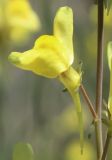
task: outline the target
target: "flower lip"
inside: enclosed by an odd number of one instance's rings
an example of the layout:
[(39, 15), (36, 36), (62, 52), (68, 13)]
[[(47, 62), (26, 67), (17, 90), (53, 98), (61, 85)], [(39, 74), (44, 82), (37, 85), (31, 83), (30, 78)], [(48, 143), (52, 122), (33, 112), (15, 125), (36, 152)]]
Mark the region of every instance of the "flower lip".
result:
[(71, 8), (67, 6), (63, 7), (61, 7), (56, 14), (55, 18), (54, 19), (54, 35), (65, 47), (67, 52), (66, 53), (66, 54), (68, 58), (69, 63), (72, 64), (74, 59), (73, 44), (73, 13)]
[(19, 60), (20, 54), (16, 52), (12, 52), (8, 57), (8, 60), (12, 63), (17, 64), (21, 61)]
[(69, 6), (66, 6), (62, 7), (59, 9), (64, 11), (64, 13), (71, 12), (72, 12), (72, 10)]

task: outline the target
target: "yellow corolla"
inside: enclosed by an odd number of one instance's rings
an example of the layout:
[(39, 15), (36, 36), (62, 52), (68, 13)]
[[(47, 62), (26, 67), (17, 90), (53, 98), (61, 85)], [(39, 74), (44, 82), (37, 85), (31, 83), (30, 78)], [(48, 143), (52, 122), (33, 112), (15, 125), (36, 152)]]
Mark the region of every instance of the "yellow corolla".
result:
[(30, 50), (26, 51), (23, 53), (16, 52), (12, 52), (10, 56), (9, 55), (9, 60), (15, 65), (20, 68), (25, 70), (29, 70), (39, 75), (50, 78), (55, 78), (57, 77), (64, 85), (67, 88), (71, 95), (76, 105), (77, 114), (79, 119), (80, 127), (81, 148), (82, 146), (83, 148), (83, 142), (82, 144), (83, 136), (82, 113), (82, 112), (79, 95), (78, 94), (78, 87), (80, 86), (81, 80), (81, 73), (79, 73), (75, 70), (73, 69), (72, 64), (74, 59), (73, 46), (73, 39), (72, 41), (73, 35), (73, 14), (72, 9), (66, 6), (67, 7), (61, 7), (58, 11), (55, 17), (54, 22), (54, 31), (53, 35), (44, 35), (39, 37), (36, 41), (33, 48)]
[(38, 16), (36, 14), (32, 9), (28, 1), (29, 0), (8, 0), (5, 8), (6, 13), (6, 17), (9, 25), (12, 27), (21, 27), (32, 31), (35, 30), (33, 31), (37, 30), (37, 29), (39, 26), (40, 25)]
[[(73, 16), (72, 9), (68, 7), (61, 7), (57, 13), (55, 18), (54, 21), (54, 34), (52, 35), (44, 35), (39, 37), (36, 41), (33, 48), (30, 50), (23, 52), (25, 53), (12, 52), (10, 56), (9, 57), (10, 61), (12, 62), (18, 67), (23, 69), (32, 71), (37, 74), (50, 78), (54, 78), (60, 76), (60, 74), (64, 74), (69, 69), (72, 64), (74, 59), (73, 50), (73, 43), (72, 39), (73, 33)], [(79, 86), (80, 84), (80, 76), (75, 70), (73, 71), (76, 77), (76, 81), (75, 81), (77, 85), (75, 86)]]
[(2, 16), (1, 13), (0, 16), (3, 22), (2, 23), (3, 28), (2, 29), (4, 33), (4, 28), (8, 30), (8, 35), (11, 40), (15, 42), (18, 41), (16, 42), (27, 40), (27, 39), (31, 32), (34, 32), (39, 30), (40, 28), (40, 22), (39, 18), (35, 12), (32, 9), (28, 0), (7, 0), (2, 3), (0, 9), (0, 13), (2, 12)]

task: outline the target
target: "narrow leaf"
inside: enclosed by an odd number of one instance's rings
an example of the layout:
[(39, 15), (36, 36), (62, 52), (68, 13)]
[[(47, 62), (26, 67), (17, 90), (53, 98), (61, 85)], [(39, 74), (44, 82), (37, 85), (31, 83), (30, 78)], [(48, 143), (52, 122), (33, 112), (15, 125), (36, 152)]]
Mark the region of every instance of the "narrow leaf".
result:
[(108, 106), (111, 116), (112, 114), (112, 42), (109, 42), (108, 44), (107, 53), (108, 59), (108, 63), (110, 71), (110, 88), (108, 102)]
[(108, 44), (107, 51), (107, 55), (109, 68), (111, 71), (111, 65), (112, 53), (112, 42), (111, 40)]

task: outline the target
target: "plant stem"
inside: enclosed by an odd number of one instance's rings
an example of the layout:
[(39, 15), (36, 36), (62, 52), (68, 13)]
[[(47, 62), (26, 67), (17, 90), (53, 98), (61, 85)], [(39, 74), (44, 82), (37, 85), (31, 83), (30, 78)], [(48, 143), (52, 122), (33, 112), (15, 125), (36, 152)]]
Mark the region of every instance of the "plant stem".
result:
[(80, 88), (84, 98), (89, 108), (90, 112), (91, 112), (94, 119), (95, 122), (98, 118), (97, 117), (97, 115), (95, 111), (92, 103), (87, 93), (87, 92), (82, 84), (81, 84)]
[(103, 152), (101, 160), (105, 160), (107, 155), (108, 148), (110, 143), (111, 137), (109, 133), (107, 133), (107, 135), (105, 143)]
[(69, 90), (69, 94), (70, 93), (72, 98), (75, 105), (78, 118), (79, 124), (80, 138), (80, 144), (81, 150), (81, 154), (83, 154), (84, 140), (84, 135), (83, 131), (84, 133), (83, 124), (83, 117), (81, 104), (80, 99), (79, 93), (78, 92), (74, 92), (74, 90)]
[(80, 136), (80, 141), (81, 153), (83, 153), (83, 147), (84, 139), (84, 135), (83, 131), (84, 133), (83, 122), (83, 117), (82, 108), (80, 100), (80, 97), (78, 89), (79, 88), (80, 78), (77, 72), (71, 67), (66, 71), (64, 72), (60, 75), (59, 74), (59, 79), (61, 82), (67, 89), (71, 96), (75, 105), (76, 110), (79, 124)]
[(103, 76), (103, 0), (98, 0), (98, 34), (97, 51), (97, 75), (96, 92), (96, 112), (99, 120), (98, 121), (97, 120), (95, 124), (96, 138), (97, 154), (97, 159), (99, 160), (101, 159), (102, 151), (102, 124), (101, 120), (102, 104), (102, 92)]

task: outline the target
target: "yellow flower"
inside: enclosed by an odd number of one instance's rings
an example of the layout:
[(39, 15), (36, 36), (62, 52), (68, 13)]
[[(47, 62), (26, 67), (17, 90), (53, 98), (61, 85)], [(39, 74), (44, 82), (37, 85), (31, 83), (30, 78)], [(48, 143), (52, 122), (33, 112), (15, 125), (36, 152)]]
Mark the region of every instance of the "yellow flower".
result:
[(12, 52), (10, 56), (9, 57), (10, 61), (16, 65), (18, 67), (23, 69), (32, 71), (37, 74), (50, 78), (54, 78), (59, 76), (62, 74), (63, 76), (65, 71), (65, 74), (67, 70), (70, 70), (70, 74), (71, 74), (71, 70), (75, 76), (75, 81), (77, 85), (75, 86), (79, 86), (80, 84), (80, 76), (76, 71), (72, 69), (70, 69), (74, 59), (73, 52), (73, 43), (72, 39), (73, 33), (73, 14), (71, 8), (67, 7), (61, 7), (57, 13), (55, 18), (54, 21), (54, 34), (52, 35), (44, 35), (39, 37), (36, 41), (33, 48), (30, 50), (26, 51), (23, 53), (16, 52)]
[(76, 106), (77, 113), (80, 126), (79, 125), (80, 130), (81, 148), (82, 150), (83, 146), (83, 133), (82, 112), (79, 95), (77, 90), (80, 85), (81, 81), (81, 74), (77, 72), (77, 71), (73, 69), (72, 64), (74, 59), (73, 48), (73, 40), (72, 42), (73, 34), (73, 16), (72, 9), (66, 6), (67, 7), (61, 7), (58, 11), (54, 20), (54, 34), (52, 35), (44, 35), (39, 37), (36, 41), (33, 48), (30, 50), (26, 51), (23, 53), (16, 52), (12, 52), (10, 56), (9, 55), (9, 60), (18, 67), (25, 70), (29, 70), (39, 75), (50, 78), (55, 78), (57, 77), (64, 85), (67, 88), (71, 95), (73, 99)]
[(19, 27), (24, 28), (30, 31), (30, 30), (33, 31), (37, 30), (38, 26), (39, 28), (40, 23), (38, 18), (36, 14), (32, 9), (28, 1), (29, 0), (9, 0), (7, 3), (5, 8), (6, 12), (6, 16), (9, 26), (13, 27), (11, 28)]
[[(9, 35), (8, 35), (11, 40), (15, 42), (18, 41), (16, 42), (27, 40), (28, 36), (29, 38), (30, 33), (37, 31), (40, 29), (40, 22), (39, 18), (35, 12), (32, 9), (30, 5), (28, 0), (7, 0), (7, 1), (1, 4), (0, 13), (0, 18), (3, 19), (2, 26), (3, 26), (2, 30), (4, 31), (4, 28), (8, 30), (9, 31)], [(2, 10), (2, 14), (1, 16), (1, 12)]]
[(84, 151), (83, 155), (80, 154), (80, 146), (79, 142), (75, 139), (72, 139), (71, 144), (69, 141), (68, 143), (65, 147), (64, 154), (64, 160), (95, 160), (96, 158), (95, 154), (95, 150), (92, 144), (86, 140), (85, 142)]

